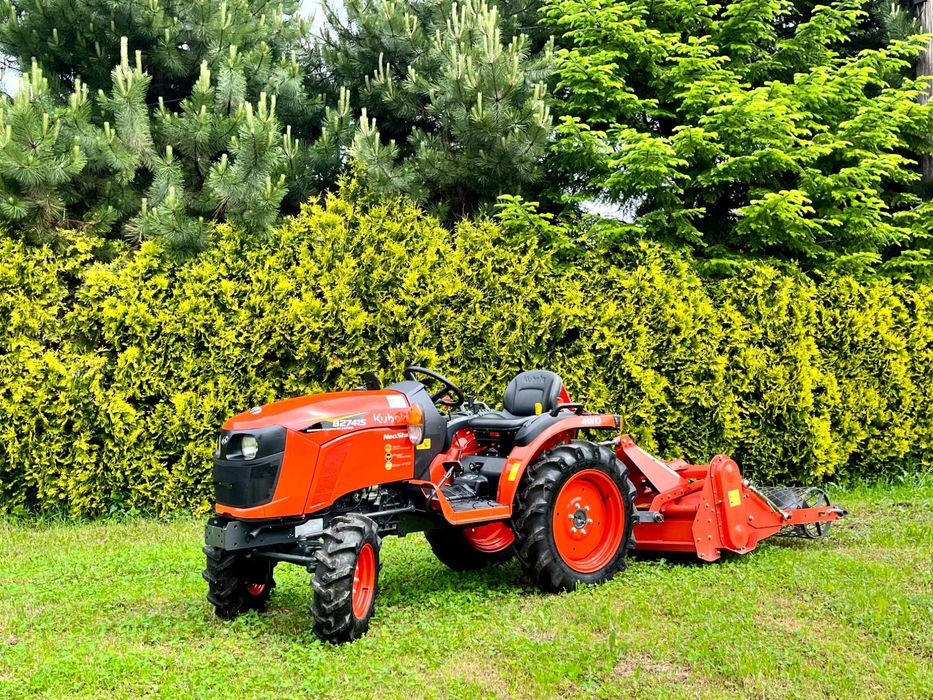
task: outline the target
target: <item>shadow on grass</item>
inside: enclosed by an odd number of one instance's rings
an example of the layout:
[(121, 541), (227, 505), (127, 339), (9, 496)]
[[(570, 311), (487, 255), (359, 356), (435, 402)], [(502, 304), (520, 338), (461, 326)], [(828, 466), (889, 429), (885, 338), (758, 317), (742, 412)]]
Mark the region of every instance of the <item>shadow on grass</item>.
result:
[[(442, 615), (445, 609), (464, 607), (466, 601), (492, 603), (501, 595), (540, 595), (539, 591), (531, 585), (516, 561), (472, 571), (458, 572), (450, 570), (438, 562), (426, 562), (419, 560), (413, 568), (387, 562), (380, 573), (379, 592), (376, 602), (376, 623), (381, 619), (406, 610), (430, 610)], [(291, 574), (288, 581), (279, 583), (264, 614), (246, 613), (232, 623), (225, 623), (215, 617), (206, 600), (202, 598), (203, 615), (235, 635), (239, 626), (249, 627), (251, 637), (280, 638), (284, 635), (299, 640), (317, 639), (313, 633), (313, 621), (309, 609), (312, 598), (310, 575), (301, 575), (302, 583)], [(301, 572), (301, 567), (284, 564), (278, 566), (289, 566)], [(191, 601), (187, 601), (184, 607), (191, 611)]]
[[(516, 596), (524, 598), (546, 597), (525, 574), (517, 560), (473, 571), (452, 571), (426, 554), (410, 561), (394, 561), (389, 556), (381, 572), (376, 621), (411, 611), (430, 611), (443, 616), (447, 610), (460, 610), (466, 605), (493, 604), (503, 596)], [(277, 589), (263, 622), (257, 625), (252, 634), (275, 637), (313, 638), (313, 622), (308, 609), (312, 596), (309, 576), (303, 577), (305, 585), (299, 585), (291, 575), (290, 580)], [(747, 560), (750, 565), (755, 553), (741, 555), (724, 552), (721, 560), (706, 563), (690, 553), (662, 552), (630, 552), (629, 559), (632, 564), (665, 564), (689, 570), (719, 566), (728, 561)], [(759, 544), (759, 549), (772, 547), (794, 549), (821, 548), (825, 542), (785, 537), (773, 537)], [(205, 615), (209, 613), (205, 602)]]
[(695, 554), (684, 552), (663, 552), (641, 551), (632, 551), (629, 556), (629, 560), (635, 562), (660, 563), (667, 563), (678, 566), (682, 566), (691, 568), (704, 567), (717, 562), (706, 562), (699, 559)]

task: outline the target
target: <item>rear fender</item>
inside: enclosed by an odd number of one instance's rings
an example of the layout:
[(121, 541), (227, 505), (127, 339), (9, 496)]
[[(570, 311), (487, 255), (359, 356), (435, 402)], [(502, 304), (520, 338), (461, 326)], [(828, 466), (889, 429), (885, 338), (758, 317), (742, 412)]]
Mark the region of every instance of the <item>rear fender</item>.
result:
[(511, 508), (518, 485), (527, 467), (535, 461), (542, 452), (556, 445), (574, 439), (580, 430), (606, 429), (617, 429), (621, 426), (619, 416), (612, 414), (592, 414), (588, 415), (572, 415), (547, 428), (530, 443), (512, 450), (506, 462), (505, 471), (499, 481), (497, 501)]

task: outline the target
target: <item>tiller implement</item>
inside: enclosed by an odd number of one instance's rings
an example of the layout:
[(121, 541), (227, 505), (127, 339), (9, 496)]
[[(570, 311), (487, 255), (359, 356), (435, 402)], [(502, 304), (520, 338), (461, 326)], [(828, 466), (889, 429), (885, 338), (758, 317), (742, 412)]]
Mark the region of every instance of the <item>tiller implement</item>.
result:
[(681, 460), (662, 463), (637, 446), (628, 435), (615, 440), (617, 457), (625, 465), (637, 491), (635, 500), (637, 524), (634, 531), (636, 550), (659, 552), (689, 552), (706, 561), (718, 560), (724, 550), (744, 554), (754, 549), (760, 541), (774, 534), (796, 535), (816, 539), (826, 536), (832, 522), (845, 515), (847, 511), (830, 504), (824, 490), (814, 487), (799, 489), (784, 487), (757, 488), (742, 476), (736, 463), (725, 455), (717, 455), (709, 465), (691, 465)]
[[(500, 412), (466, 395), (454, 382), (430, 370), (413, 366), (405, 369), (405, 380), (382, 388), (372, 373), (359, 390), (307, 396), (256, 407), (225, 422), (217, 443), (213, 471), (217, 513), (206, 525), (208, 598), (219, 616), (228, 620), (250, 609), (263, 610), (275, 585), (272, 569), (281, 561), (305, 566), (312, 575), (312, 613), (318, 635), (335, 643), (355, 639), (367, 631), (378, 591), (381, 537), (422, 531), (436, 556), (453, 570), (472, 569), (517, 558), (529, 577), (544, 591), (572, 590), (580, 583), (601, 583), (624, 569), (629, 550), (693, 553), (705, 562), (719, 559), (723, 552), (748, 553), (764, 538), (780, 533), (818, 539), (845, 513), (818, 488), (755, 488), (727, 455), (717, 455), (709, 465), (691, 465), (681, 460), (663, 463), (639, 448), (628, 435), (619, 435), (620, 416), (587, 412), (582, 404), (572, 403), (559, 375), (544, 371), (521, 372), (507, 386)], [(599, 431), (618, 434), (605, 440), (589, 439)]]

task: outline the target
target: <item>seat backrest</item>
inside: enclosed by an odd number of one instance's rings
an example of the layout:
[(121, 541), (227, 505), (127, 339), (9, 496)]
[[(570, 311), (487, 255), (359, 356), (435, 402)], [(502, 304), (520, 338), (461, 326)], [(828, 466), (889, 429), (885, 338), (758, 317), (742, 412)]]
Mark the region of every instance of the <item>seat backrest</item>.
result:
[(536, 414), (536, 404), (541, 404), (541, 412), (546, 413), (556, 407), (563, 385), (561, 377), (554, 372), (539, 370), (521, 372), (511, 380), (506, 389), (504, 397), (504, 407), (507, 412), (516, 416), (530, 416)]

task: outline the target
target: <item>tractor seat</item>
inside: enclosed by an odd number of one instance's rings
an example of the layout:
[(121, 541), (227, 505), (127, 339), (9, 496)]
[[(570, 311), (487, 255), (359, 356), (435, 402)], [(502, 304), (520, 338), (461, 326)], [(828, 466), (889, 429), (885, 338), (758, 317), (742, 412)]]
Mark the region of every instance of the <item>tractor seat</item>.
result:
[[(470, 418), (467, 425), (475, 430), (507, 432), (519, 431), (516, 437), (516, 444), (525, 444), (560, 417), (546, 415), (557, 406), (563, 386), (561, 378), (555, 373), (547, 371), (527, 371), (519, 374), (510, 381), (504, 395), (504, 411), (490, 411)], [(533, 424), (535, 429), (531, 430)]]

